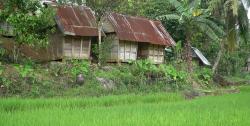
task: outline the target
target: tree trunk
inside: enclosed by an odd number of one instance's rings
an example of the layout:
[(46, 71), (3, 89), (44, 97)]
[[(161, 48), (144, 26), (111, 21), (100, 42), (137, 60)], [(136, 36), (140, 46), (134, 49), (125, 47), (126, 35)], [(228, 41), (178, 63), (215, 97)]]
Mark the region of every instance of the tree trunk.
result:
[(101, 48), (102, 34), (102, 22), (100, 21), (98, 25), (98, 65), (101, 66), (101, 55), (100, 57), (101, 52)]
[(186, 49), (185, 55), (186, 53), (186, 58), (185, 56), (187, 63), (187, 69), (189, 73), (192, 73), (193, 71), (192, 58), (192, 54), (191, 41), (191, 37), (190, 33), (187, 33), (186, 36), (185, 51)]
[(224, 51), (224, 46), (222, 42), (220, 44), (220, 49), (218, 53), (217, 57), (213, 66), (212, 71), (213, 74), (216, 72), (220, 61)]
[(20, 45), (19, 44), (15, 44), (14, 42), (13, 49), (13, 62), (15, 63), (19, 62), (18, 61), (20, 50)]

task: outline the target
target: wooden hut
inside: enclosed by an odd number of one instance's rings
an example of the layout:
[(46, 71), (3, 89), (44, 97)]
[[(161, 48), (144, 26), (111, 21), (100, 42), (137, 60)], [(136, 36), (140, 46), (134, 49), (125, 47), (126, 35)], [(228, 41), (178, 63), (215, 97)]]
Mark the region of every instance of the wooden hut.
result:
[(171, 46), (175, 45), (175, 42), (159, 21), (153, 21), (145, 18), (137, 17), (127, 16), (120, 14), (112, 13), (105, 17), (103, 29), (107, 36), (113, 38), (110, 59), (109, 57), (109, 62), (127, 62), (136, 60), (139, 58), (152, 60), (156, 64), (160, 64), (164, 62), (164, 51), (165, 47)]
[[(94, 13), (91, 9), (85, 6), (57, 6), (55, 8), (57, 12), (55, 17), (57, 30), (54, 34), (50, 35), (49, 40), (49, 44), (48, 48), (39, 49), (35, 49), (23, 44), (21, 48), (21, 52), (25, 55), (34, 59), (44, 61), (56, 60), (65, 59), (89, 59), (90, 57), (91, 45), (91, 41), (93, 38), (98, 36), (98, 30)], [(14, 41), (9, 38), (0, 39), (4, 42), (4, 47), (8, 49), (12, 49)]]
[(93, 37), (97, 37), (98, 35), (98, 30), (95, 17), (93, 12), (90, 8), (82, 6), (75, 7), (69, 6), (63, 6), (58, 8), (56, 20), (58, 26), (60, 30), (63, 34), (64, 36), (61, 43), (63, 43), (58, 47), (63, 50), (62, 51), (60, 55), (63, 57), (73, 59), (89, 59), (90, 55), (91, 47), (91, 41)]

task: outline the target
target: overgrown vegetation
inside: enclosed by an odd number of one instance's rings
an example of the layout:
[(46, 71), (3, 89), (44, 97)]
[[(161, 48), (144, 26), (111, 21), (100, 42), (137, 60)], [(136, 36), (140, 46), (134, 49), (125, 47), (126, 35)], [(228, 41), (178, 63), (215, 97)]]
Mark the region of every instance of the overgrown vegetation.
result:
[[(158, 92), (165, 91), (180, 90), (184, 88), (185, 86), (189, 87), (190, 86), (187, 82), (187, 74), (185, 71), (176, 69), (171, 65), (163, 65), (157, 66), (153, 64), (149, 61), (137, 61), (128, 65), (116, 66), (105, 66), (101, 68), (97, 67), (94, 65), (91, 66), (88, 61), (72, 60), (74, 61), (68, 61), (61, 63), (53, 62), (47, 65), (38, 65), (34, 63), (29, 63), (27, 62), (23, 65), (17, 64), (9, 65), (5, 64), (1, 64), (1, 75), (0, 79), (1, 91), (1, 95), (6, 96), (11, 96), (15, 95), (25, 97), (23, 96), (36, 97), (44, 97), (59, 96), (64, 95), (75, 96), (83, 96), (87, 95), (96, 96), (107, 94), (120, 94), (132, 92), (136, 93)], [(103, 86), (102, 82), (98, 81), (98, 78), (103, 78), (107, 80), (110, 80), (113, 85), (111, 89), (107, 89)], [(79, 86), (76, 81), (78, 74), (83, 74), (84, 80), (84, 85), (81, 87), (77, 87)]]
[[(118, 65), (112, 64), (107, 64), (107, 60), (110, 56), (109, 52), (112, 47), (111, 41), (113, 38), (105, 38), (100, 44), (91, 49), (96, 59), (100, 62), (101, 66), (82, 60), (72, 60), (60, 62), (52, 62), (44, 64), (35, 62), (29, 59), (22, 57), (18, 49), (22, 44), (26, 44), (30, 46), (41, 47), (48, 45), (48, 36), (55, 30), (54, 9), (49, 7), (45, 8), (36, 0), (9, 0), (6, 2), (0, 1), (4, 7), (0, 12), (1, 22), (5, 22), (13, 27), (14, 38), (16, 39), (15, 47), (13, 52), (14, 58), (4, 49), (0, 48), (0, 55), (1, 59), (0, 70), (0, 92), (1, 96), (43, 97), (62, 96), (97, 96), (111, 94), (120, 94), (133, 92), (138, 93), (173, 91), (192, 88), (195, 84), (199, 88), (209, 89), (214, 87), (213, 79), (216, 75), (229, 76), (247, 76), (247, 72), (242, 72), (249, 54), (250, 47), (247, 39), (248, 23), (246, 23), (245, 13), (242, 2), (237, 0), (229, 1), (230, 8), (222, 5), (227, 1), (219, 1), (213, 0), (209, 1), (193, 0), (195, 1), (180, 0), (170, 0), (166, 1), (158, 0), (119, 0), (115, 1), (91, 0), (60, 0), (59, 3), (64, 4), (73, 5), (85, 3), (95, 11), (100, 25), (102, 16), (112, 11), (135, 16), (143, 16), (152, 19), (160, 19), (168, 31), (178, 44), (170, 50), (171, 54), (166, 56), (166, 63), (161, 65), (155, 65), (146, 60), (141, 60), (127, 64)], [(194, 46), (200, 49), (213, 65), (219, 63), (213, 67), (217, 70), (206, 67), (196, 65), (195, 61), (191, 61), (191, 56), (190, 47)], [(77, 82), (79, 75), (84, 81), (84, 85), (79, 85)], [(231, 44), (236, 44), (234, 49), (229, 48)], [(240, 25), (239, 29), (231, 26)], [(12, 60), (16, 61), (19, 60), (13, 64)], [(188, 64), (184, 61), (188, 59)], [(192, 72), (187, 72), (187, 68)]]

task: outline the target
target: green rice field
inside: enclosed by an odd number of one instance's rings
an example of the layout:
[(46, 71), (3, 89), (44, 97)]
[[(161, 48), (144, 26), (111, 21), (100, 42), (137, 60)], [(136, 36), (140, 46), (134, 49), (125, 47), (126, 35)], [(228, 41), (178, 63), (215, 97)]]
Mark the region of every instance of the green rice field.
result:
[(142, 95), (107, 96), (98, 98), (75, 98), (31, 99), (27, 99), (9, 98), (0, 100), (0, 126), (250, 126), (250, 87), (243, 87), (240, 93), (234, 94), (228, 94), (221, 96), (211, 96), (203, 97), (192, 100), (185, 100), (180, 93), (173, 93)]

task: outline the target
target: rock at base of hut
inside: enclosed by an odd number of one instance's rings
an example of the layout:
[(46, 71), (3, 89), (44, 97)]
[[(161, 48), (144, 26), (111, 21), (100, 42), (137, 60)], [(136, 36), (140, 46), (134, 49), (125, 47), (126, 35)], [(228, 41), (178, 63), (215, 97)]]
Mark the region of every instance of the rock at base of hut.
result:
[(115, 88), (115, 85), (113, 81), (108, 79), (102, 78), (97, 78), (97, 79), (104, 88), (108, 90), (111, 90)]
[(84, 76), (83, 74), (78, 74), (80, 75), (77, 75), (76, 79), (76, 83), (79, 85), (83, 85), (84, 83), (84, 79), (85, 81)]

